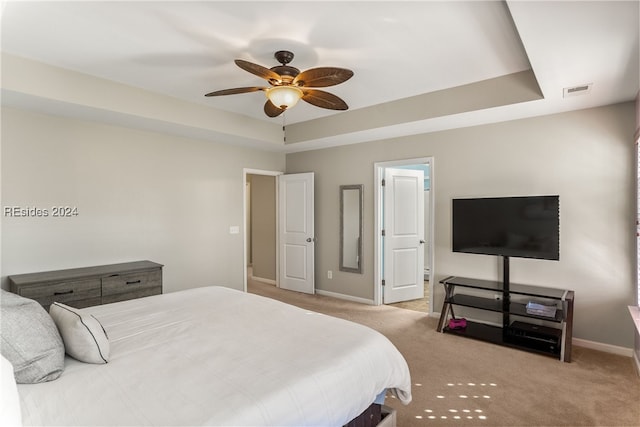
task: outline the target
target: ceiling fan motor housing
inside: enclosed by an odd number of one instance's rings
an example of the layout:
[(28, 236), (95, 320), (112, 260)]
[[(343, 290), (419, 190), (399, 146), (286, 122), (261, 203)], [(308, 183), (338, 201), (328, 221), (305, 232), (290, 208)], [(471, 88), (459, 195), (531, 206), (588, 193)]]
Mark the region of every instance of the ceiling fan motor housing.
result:
[[(277, 52), (273, 55), (281, 65), (276, 66), (269, 68), (273, 71), (277, 73), (282, 76), (290, 76), (291, 80), (297, 76), (300, 72), (300, 70), (294, 67), (287, 65), (289, 63), (293, 60), (294, 54), (289, 51), (282, 50)], [(286, 82), (290, 84), (290, 81)]]
[[(282, 65), (280, 66), (275, 66), (271, 68), (270, 69), (270, 70), (275, 72), (280, 75), (283, 79), (285, 81), (289, 80), (288, 83), (290, 83), (300, 72), (300, 70), (296, 68), (291, 66)], [(287, 75), (291, 79), (286, 79)]]

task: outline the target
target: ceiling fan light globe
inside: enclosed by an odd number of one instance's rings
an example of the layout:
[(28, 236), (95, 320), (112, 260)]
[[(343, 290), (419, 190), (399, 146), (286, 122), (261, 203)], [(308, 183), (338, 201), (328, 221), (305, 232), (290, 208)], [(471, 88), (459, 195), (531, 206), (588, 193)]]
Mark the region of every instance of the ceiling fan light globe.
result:
[(278, 86), (267, 89), (266, 94), (267, 98), (276, 106), (282, 109), (287, 109), (295, 106), (300, 99), (303, 95), (302, 91), (299, 88), (291, 86)]

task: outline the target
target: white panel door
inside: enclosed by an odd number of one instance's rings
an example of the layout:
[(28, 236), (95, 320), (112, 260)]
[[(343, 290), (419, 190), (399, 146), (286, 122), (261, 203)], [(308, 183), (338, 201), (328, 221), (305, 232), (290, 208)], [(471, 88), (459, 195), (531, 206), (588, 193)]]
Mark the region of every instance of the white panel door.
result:
[(391, 303), (416, 299), (424, 298), (424, 172), (420, 170), (394, 169), (387, 168), (385, 172), (384, 201), (384, 226), (385, 234), (383, 238), (384, 250), (384, 303)]
[(314, 285), (314, 258), (315, 252), (314, 223), (314, 173), (309, 173), (279, 175), (279, 239), (280, 245), (279, 286), (284, 289), (313, 294), (315, 290)]

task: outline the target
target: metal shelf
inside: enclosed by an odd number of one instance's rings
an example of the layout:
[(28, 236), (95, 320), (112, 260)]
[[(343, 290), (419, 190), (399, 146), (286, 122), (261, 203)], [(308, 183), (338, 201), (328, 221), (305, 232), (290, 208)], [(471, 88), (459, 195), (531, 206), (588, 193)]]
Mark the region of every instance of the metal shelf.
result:
[[(569, 362), (571, 357), (573, 305), (574, 292), (569, 290), (514, 284), (510, 284), (507, 291), (503, 290), (500, 282), (451, 276), (439, 281), (445, 288), (445, 299), (438, 326), (439, 331), (547, 355)], [(447, 319), (454, 316), (452, 306), (467, 307), (502, 314), (502, 327), (468, 320), (465, 329), (451, 329), (446, 326)], [(550, 317), (527, 313), (526, 304), (520, 301), (511, 301), (511, 295), (556, 301), (557, 307), (555, 317)], [(521, 319), (536, 319), (529, 322), (518, 320), (512, 322), (511, 315)], [(558, 327), (545, 326), (546, 322), (555, 323)], [(476, 295), (484, 291), (492, 297)], [(464, 293), (464, 288), (471, 289), (470, 293)], [(496, 294), (500, 295), (501, 299), (496, 299)]]

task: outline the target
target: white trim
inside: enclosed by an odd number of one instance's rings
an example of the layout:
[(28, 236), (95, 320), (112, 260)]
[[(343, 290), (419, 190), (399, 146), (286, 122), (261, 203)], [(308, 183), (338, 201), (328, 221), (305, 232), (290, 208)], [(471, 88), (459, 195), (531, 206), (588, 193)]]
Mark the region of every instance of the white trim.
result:
[(638, 306), (628, 306), (628, 308), (636, 328), (638, 334), (640, 334), (640, 307)]
[(380, 260), (381, 246), (381, 223), (380, 225), (382, 208), (382, 188), (380, 184), (382, 180), (383, 167), (375, 162), (374, 167), (374, 248), (374, 305), (382, 305), (381, 286), (382, 275), (381, 268), (382, 268)]
[(373, 300), (368, 299), (364, 298), (356, 297), (349, 295), (316, 289), (315, 292), (316, 294), (326, 296), (358, 303), (370, 305), (376, 305)]
[(248, 168), (244, 168), (243, 171), (245, 175), (248, 174), (258, 175), (277, 176), (284, 174), (284, 172), (280, 171), (274, 171), (255, 169)]
[(633, 349), (625, 347), (618, 346), (602, 343), (581, 339), (577, 338), (573, 338), (572, 343), (573, 345), (590, 349), (601, 351), (608, 353), (613, 354), (629, 357), (633, 357)]
[[(247, 248), (248, 244), (247, 240), (248, 238), (246, 230), (247, 218), (247, 205), (246, 201), (247, 196), (246, 192), (247, 182), (247, 175), (251, 174), (255, 175), (278, 176), (284, 174), (284, 172), (278, 171), (271, 171), (247, 168), (243, 168), (243, 220), (242, 224), (243, 236), (243, 288), (244, 292), (247, 292)], [(278, 249), (279, 245), (277, 228), (278, 226), (278, 221), (276, 221), (276, 249), (275, 247), (276, 255), (276, 277), (278, 277), (279, 257)], [(276, 184), (276, 218), (278, 218), (278, 205), (277, 201), (278, 197), (278, 187)], [(277, 281), (275, 282), (276, 286), (278, 286)]]
[[(629, 306), (628, 308), (636, 328), (637, 332), (635, 336), (636, 348), (638, 348), (638, 340), (640, 340), (640, 307), (636, 306)], [(640, 353), (633, 350), (633, 357), (637, 373), (640, 377)]]
[[(421, 164), (429, 164), (429, 175), (430, 189), (429, 194), (431, 211), (429, 217), (429, 242), (430, 254), (429, 295), (434, 295), (434, 284), (436, 276), (435, 265), (435, 192), (434, 180), (435, 160), (433, 156), (427, 157), (388, 161), (378, 162), (374, 163), (374, 296), (373, 305), (382, 305), (382, 266), (380, 261), (381, 247), (381, 234), (382, 226), (381, 222), (382, 214), (382, 188), (380, 184), (384, 175), (384, 168), (388, 167)], [(433, 314), (433, 303), (434, 297), (429, 297), (429, 315)]]

